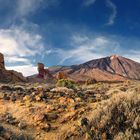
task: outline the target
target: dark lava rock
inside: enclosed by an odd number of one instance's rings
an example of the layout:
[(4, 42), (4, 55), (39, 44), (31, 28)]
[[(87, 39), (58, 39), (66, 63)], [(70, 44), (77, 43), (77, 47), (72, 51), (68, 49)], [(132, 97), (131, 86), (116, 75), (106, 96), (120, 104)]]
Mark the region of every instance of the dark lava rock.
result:
[(14, 91), (18, 91), (23, 92), (25, 89), (24, 88), (20, 86), (16, 86), (15, 88), (14, 86)]
[(7, 85), (3, 85), (2, 87), (1, 85), (1, 90), (12, 91), (13, 89), (13, 88)]
[(89, 124), (89, 120), (87, 118), (83, 118), (81, 121), (81, 126), (87, 126)]
[(18, 136), (18, 140), (29, 140), (28, 137), (23, 134), (22, 134)]
[(18, 98), (14, 95), (11, 96), (11, 101), (15, 102), (17, 99)]
[(59, 116), (55, 113), (49, 113), (51, 114), (47, 114), (46, 113), (45, 118), (47, 121), (56, 120), (58, 117)]
[(13, 125), (17, 125), (18, 121), (14, 118), (13, 117), (11, 114), (6, 114), (5, 117), (5, 121), (10, 124)]
[(10, 97), (6, 94), (4, 94), (3, 97), (4, 100), (10, 100)]
[(12, 135), (11, 135), (9, 140), (18, 140), (18, 137), (14, 134)]
[(1, 133), (5, 130), (3, 126), (0, 126), (0, 133)]

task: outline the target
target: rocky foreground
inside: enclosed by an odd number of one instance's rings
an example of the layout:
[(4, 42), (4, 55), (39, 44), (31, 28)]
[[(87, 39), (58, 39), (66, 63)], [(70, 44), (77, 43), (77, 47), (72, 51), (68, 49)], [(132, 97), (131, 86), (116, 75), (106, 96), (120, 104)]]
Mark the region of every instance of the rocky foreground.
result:
[(0, 140), (67, 140), (83, 140), (87, 139), (96, 140), (114, 140), (135, 140), (140, 139), (140, 82), (127, 82), (115, 84), (99, 83), (89, 85), (75, 86), (77, 88), (71, 89), (64, 87), (57, 87), (53, 85), (37, 84), (25, 84), (21, 83), (17, 84), (1, 84), (0, 87)]

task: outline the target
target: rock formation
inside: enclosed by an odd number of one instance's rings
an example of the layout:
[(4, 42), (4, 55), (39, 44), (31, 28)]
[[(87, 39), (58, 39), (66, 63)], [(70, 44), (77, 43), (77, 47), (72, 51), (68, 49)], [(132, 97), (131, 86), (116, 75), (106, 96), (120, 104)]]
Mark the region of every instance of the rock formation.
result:
[(17, 72), (13, 70), (6, 70), (5, 67), (4, 60), (4, 56), (1, 52), (0, 55), (0, 82), (6, 82), (4, 83), (13, 82), (26, 82), (26, 78), (20, 73)]
[(4, 56), (1, 52), (0, 54), (0, 69), (5, 69), (4, 62)]
[(63, 72), (59, 72), (56, 76), (56, 77), (58, 80), (61, 79), (67, 79), (67, 77), (65, 73)]
[(38, 63), (38, 78), (43, 78), (44, 80), (45, 76), (46, 70), (45, 71), (44, 64), (42, 63)]
[(45, 67), (43, 63), (38, 63), (38, 76), (37, 77), (42, 79), (47, 80), (53, 79), (53, 77), (47, 68), (46, 70)]

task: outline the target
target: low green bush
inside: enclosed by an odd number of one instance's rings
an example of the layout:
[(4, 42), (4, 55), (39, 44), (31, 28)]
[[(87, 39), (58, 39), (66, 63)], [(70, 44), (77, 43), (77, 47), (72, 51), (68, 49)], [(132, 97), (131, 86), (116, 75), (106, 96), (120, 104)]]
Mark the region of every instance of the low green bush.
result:
[(75, 89), (76, 85), (74, 81), (66, 79), (61, 79), (57, 81), (56, 86), (61, 87), (65, 87)]

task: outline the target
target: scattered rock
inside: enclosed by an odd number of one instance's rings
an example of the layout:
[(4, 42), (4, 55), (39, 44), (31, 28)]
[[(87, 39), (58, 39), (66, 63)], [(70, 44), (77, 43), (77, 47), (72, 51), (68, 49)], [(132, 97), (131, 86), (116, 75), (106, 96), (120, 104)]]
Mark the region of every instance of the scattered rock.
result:
[(0, 126), (0, 134), (5, 130), (3, 126)]
[[(10, 132), (7, 131), (3, 133), (3, 136), (4, 140), (17, 140), (17, 137), (13, 137), (16, 135), (14, 135)], [(14, 138), (16, 139), (13, 139)]]
[(27, 96), (23, 97), (23, 100), (26, 101), (30, 101), (30, 96), (29, 95), (25, 95)]
[(3, 97), (4, 100), (10, 100), (10, 97), (6, 94), (4, 94)]
[(87, 118), (83, 118), (82, 120), (81, 118), (80, 125), (83, 126), (85, 125), (86, 127), (89, 123), (89, 120)]
[(56, 120), (58, 117), (59, 116), (55, 113), (49, 113), (45, 115), (45, 119), (48, 121)]
[(15, 85), (14, 90), (17, 91), (23, 92), (25, 90), (23, 86), (16, 86)]
[(15, 102), (17, 99), (18, 98), (14, 95), (11, 96), (11, 101)]
[(71, 112), (70, 112), (64, 115), (63, 118), (60, 119), (60, 123), (64, 123), (71, 120), (72, 118), (76, 117), (77, 112), (75, 111)]
[(19, 129), (25, 129), (26, 128), (26, 124), (21, 122), (18, 124)]
[(18, 136), (18, 140), (29, 140), (28, 137), (23, 134), (21, 134)]
[(38, 95), (36, 96), (35, 97), (36, 102), (37, 101), (41, 101), (41, 97)]
[(45, 118), (45, 114), (41, 113), (39, 113), (35, 115), (34, 118), (34, 119), (37, 123), (38, 121), (43, 122)]
[(12, 91), (13, 89), (13, 88), (7, 85), (3, 85), (2, 87), (1, 85), (1, 90)]
[(45, 132), (49, 132), (51, 129), (51, 124), (47, 123), (48, 124), (43, 125), (41, 129), (45, 131)]

